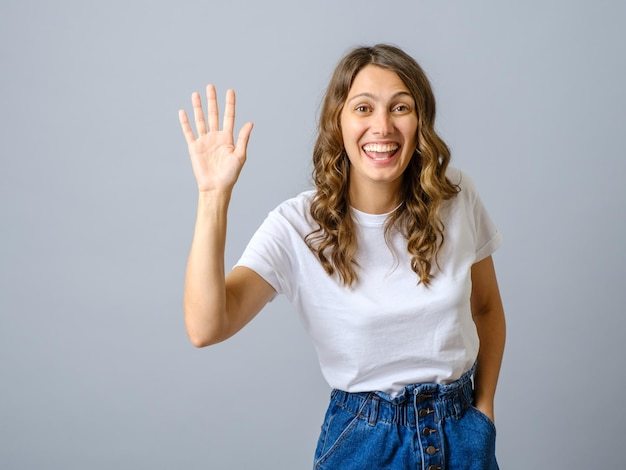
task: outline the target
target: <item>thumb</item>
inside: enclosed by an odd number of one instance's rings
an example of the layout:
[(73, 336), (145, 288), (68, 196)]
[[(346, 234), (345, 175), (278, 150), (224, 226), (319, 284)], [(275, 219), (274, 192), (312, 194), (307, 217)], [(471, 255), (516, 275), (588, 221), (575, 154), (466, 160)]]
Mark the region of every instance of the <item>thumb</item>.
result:
[(253, 122), (247, 122), (241, 129), (238, 134), (237, 143), (236, 142), (235, 153), (236, 153), (242, 156), (245, 156), (250, 135), (253, 128)]

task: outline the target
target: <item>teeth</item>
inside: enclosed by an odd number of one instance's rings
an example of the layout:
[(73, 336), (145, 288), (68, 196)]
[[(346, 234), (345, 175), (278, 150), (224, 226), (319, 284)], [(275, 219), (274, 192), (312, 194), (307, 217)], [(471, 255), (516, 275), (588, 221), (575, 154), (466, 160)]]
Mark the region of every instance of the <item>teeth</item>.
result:
[(397, 144), (392, 143), (388, 144), (368, 144), (364, 146), (364, 150), (368, 152), (376, 152), (380, 153), (387, 152), (392, 152), (398, 149), (399, 145)]

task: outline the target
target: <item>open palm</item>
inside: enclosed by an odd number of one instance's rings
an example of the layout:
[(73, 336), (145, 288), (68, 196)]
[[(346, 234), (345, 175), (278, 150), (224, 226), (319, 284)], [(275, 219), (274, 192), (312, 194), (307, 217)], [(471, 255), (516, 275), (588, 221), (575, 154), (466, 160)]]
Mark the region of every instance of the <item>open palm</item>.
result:
[(235, 144), (233, 133), (235, 118), (235, 94), (233, 90), (227, 90), (222, 130), (219, 129), (219, 115), (215, 87), (209, 84), (206, 89), (207, 105), (208, 129), (202, 106), (202, 102), (199, 94), (195, 91), (192, 96), (192, 103), (197, 136), (195, 136), (186, 113), (183, 109), (179, 111), (180, 124), (187, 143), (194, 173), (200, 192), (219, 190), (231, 190), (237, 180), (246, 158), (247, 147), (249, 138), (253, 125), (249, 122), (244, 125), (238, 135), (237, 141)]

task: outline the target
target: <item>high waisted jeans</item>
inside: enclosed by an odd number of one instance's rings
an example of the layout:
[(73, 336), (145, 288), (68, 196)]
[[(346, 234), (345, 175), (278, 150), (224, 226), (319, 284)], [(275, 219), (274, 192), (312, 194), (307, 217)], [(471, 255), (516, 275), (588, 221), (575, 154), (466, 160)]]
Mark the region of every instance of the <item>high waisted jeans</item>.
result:
[(447, 385), (429, 384), (408, 385), (399, 395), (393, 398), (382, 392), (349, 393), (337, 390), (332, 391), (330, 404), (323, 424), (316, 451), (314, 465), (315, 470), (483, 470), (498, 470), (495, 454), (495, 427), (492, 421), (472, 405), (473, 394), (470, 370), (457, 381)]

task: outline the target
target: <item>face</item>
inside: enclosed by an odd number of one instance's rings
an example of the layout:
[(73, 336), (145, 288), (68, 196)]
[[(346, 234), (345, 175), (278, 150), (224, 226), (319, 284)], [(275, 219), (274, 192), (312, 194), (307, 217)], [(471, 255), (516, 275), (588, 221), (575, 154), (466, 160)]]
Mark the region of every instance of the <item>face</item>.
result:
[(414, 153), (417, 144), (416, 139), (418, 120), (414, 101), (406, 86), (396, 73), (374, 65), (368, 65), (357, 74), (350, 89), (340, 116), (340, 120), (344, 146), (351, 164), (350, 179), (350, 190), (368, 191), (383, 187), (398, 191), (402, 180), (402, 175)]

